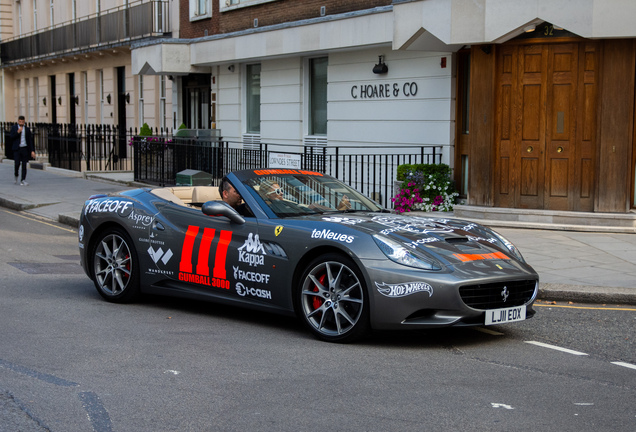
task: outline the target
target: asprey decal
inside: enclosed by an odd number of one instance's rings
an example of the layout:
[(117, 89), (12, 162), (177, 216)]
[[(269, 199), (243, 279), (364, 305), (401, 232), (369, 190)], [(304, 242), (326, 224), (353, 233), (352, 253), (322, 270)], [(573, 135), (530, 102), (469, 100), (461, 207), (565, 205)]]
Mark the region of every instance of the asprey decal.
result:
[(133, 209), (127, 218), (133, 221), (133, 228), (143, 229), (151, 225), (155, 218), (154, 216), (145, 215), (137, 212)]
[(238, 248), (239, 254), (238, 261), (246, 263), (252, 266), (259, 266), (264, 264), (264, 255), (266, 255), (264, 247), (260, 241), (258, 234), (254, 235), (253, 233), (250, 233), (244, 244)]
[(433, 292), (432, 286), (424, 282), (411, 282), (396, 284), (379, 283), (375, 282), (377, 288), (379, 293), (385, 296), (395, 298), (402, 297), (421, 292), (427, 292), (431, 298)]
[[(179, 280), (226, 289), (230, 289), (230, 284), (226, 277), (226, 264), (227, 252), (232, 236), (232, 231), (220, 230), (218, 239), (215, 239), (216, 229), (204, 228), (200, 242), (197, 264), (195, 269), (193, 269), (192, 256), (195, 242), (200, 229), (198, 226), (189, 226), (184, 239), (179, 267)], [(209, 260), (210, 251), (213, 240), (217, 242), (212, 278), (210, 277)]]

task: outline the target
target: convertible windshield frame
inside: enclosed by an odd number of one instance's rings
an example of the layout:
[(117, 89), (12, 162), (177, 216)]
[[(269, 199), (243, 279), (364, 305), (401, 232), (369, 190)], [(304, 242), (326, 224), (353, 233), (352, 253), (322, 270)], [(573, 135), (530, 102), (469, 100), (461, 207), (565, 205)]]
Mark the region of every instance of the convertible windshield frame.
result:
[(327, 213), (366, 212), (378, 212), (383, 210), (381, 206), (360, 193), (351, 187), (332, 177), (313, 171), (264, 169), (248, 172), (243, 171), (239, 177), (243, 184), (254, 198), (263, 208), (267, 208), (277, 217), (295, 217)]

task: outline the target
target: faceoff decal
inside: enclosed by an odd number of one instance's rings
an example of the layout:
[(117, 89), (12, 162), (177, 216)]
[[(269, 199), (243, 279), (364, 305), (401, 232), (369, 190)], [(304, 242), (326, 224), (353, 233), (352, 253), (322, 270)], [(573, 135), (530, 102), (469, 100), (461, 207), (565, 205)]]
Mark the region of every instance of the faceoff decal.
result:
[(125, 201), (117, 199), (109, 199), (105, 200), (99, 199), (95, 199), (89, 201), (86, 205), (84, 211), (85, 215), (97, 212), (102, 213), (104, 212), (117, 213), (121, 216), (126, 216), (128, 209), (132, 210), (133, 203), (129, 201)]
[[(196, 268), (193, 268), (193, 262), (192, 258), (195, 242), (199, 233), (200, 227), (190, 225), (185, 235), (179, 267), (179, 280), (226, 289), (230, 289), (230, 284), (226, 277), (226, 264), (227, 252), (232, 236), (232, 231), (220, 230), (218, 239), (215, 238), (216, 230), (209, 228), (204, 228), (200, 241), (199, 250)], [(210, 251), (213, 241), (217, 242), (212, 277), (210, 277), (209, 260)]]
[(375, 282), (377, 288), (379, 293), (387, 297), (398, 298), (421, 292), (427, 292), (431, 298), (433, 292), (432, 286), (424, 282), (411, 282), (396, 284), (379, 283)]

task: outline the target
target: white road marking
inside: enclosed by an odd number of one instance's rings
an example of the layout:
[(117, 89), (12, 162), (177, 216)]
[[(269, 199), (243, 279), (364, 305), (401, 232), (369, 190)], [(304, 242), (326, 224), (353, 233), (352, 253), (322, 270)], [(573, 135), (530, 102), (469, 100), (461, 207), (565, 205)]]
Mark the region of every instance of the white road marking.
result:
[(594, 403), (574, 403), (574, 405), (581, 406), (594, 406)]
[(509, 410), (513, 410), (514, 408), (510, 405), (499, 403), (491, 403), (492, 408), (504, 408)]
[(505, 334), (503, 333), (492, 330), (479, 327), (475, 327), (474, 330), (487, 334), (497, 336), (501, 336)]
[(583, 356), (587, 356), (588, 354), (568, 349), (557, 346), (535, 341), (525, 341), (525, 343), (531, 344), (547, 348), (556, 350), (575, 355)]
[(169, 374), (167, 373), (171, 374), (176, 375), (180, 374), (180, 372), (175, 370), (168, 370), (164, 371), (164, 374)]
[(636, 369), (636, 365), (631, 364), (623, 362), (610, 362), (613, 364), (629, 368), (634, 369)]

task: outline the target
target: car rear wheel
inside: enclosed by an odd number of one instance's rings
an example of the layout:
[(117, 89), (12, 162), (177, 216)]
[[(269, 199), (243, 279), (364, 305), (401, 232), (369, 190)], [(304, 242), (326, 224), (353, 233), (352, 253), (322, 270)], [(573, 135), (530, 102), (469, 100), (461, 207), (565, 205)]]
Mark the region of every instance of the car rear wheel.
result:
[(298, 313), (313, 334), (320, 339), (331, 342), (351, 342), (363, 336), (369, 328), (369, 318), (366, 289), (361, 275), (355, 264), (349, 259), (343, 256), (335, 254), (328, 254), (319, 257), (311, 262), (302, 276), (298, 296), (296, 296)]
[(119, 303), (132, 302), (139, 294), (139, 277), (137, 255), (132, 241), (128, 235), (120, 229), (115, 228), (102, 233), (93, 248), (92, 259), (93, 267), (93, 279), (98, 292), (107, 301)]

